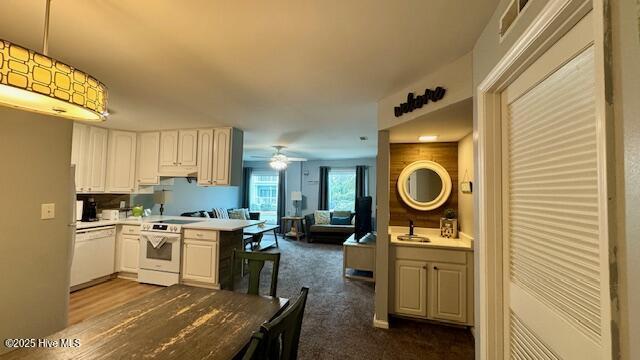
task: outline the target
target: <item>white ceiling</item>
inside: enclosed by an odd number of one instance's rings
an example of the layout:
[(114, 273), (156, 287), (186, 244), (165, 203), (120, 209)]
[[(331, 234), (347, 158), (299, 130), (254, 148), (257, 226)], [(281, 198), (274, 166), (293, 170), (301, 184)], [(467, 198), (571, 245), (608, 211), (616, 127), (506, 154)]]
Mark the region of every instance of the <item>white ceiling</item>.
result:
[(438, 135), (437, 142), (456, 142), (473, 131), (473, 100), (469, 98), (436, 111), (429, 113), (407, 122), (401, 124), (389, 129), (390, 133), (390, 142), (395, 143), (414, 143), (418, 142), (418, 137), (422, 135)]
[[(91, 74), (108, 86), (111, 114), (106, 126), (124, 129), (141, 130), (230, 125), (245, 130), (245, 149), (248, 154), (270, 155), (274, 144), (287, 145), (290, 152), (309, 158), (351, 158), (376, 155), (376, 101), (468, 52), (495, 8), (498, 0), (380, 0), (322, 1), (282, 0), (278, 1), (146, 0), (52, 0), (50, 46), (51, 55)], [(41, 35), (45, 0), (1, 0), (0, 5), (0, 37), (37, 50), (41, 49)], [(358, 140), (362, 134), (371, 140), (364, 143)]]

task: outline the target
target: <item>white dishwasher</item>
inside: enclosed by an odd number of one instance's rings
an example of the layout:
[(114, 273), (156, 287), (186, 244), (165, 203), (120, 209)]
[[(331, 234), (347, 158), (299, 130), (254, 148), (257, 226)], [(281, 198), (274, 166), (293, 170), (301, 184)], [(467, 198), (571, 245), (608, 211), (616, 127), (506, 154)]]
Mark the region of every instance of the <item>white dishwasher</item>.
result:
[(70, 285), (71, 287), (91, 281), (115, 273), (115, 247), (116, 233), (115, 226), (90, 228), (77, 230), (70, 276)]

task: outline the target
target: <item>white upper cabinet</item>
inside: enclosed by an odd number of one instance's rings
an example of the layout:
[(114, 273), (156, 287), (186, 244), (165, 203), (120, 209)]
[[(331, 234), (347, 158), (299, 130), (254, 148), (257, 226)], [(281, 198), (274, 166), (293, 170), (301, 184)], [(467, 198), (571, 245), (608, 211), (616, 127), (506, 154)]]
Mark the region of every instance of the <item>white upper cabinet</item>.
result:
[(215, 129), (214, 134), (213, 167), (213, 182), (217, 185), (230, 185), (230, 178), (231, 144), (232, 128), (223, 128), (221, 129)]
[(71, 163), (75, 165), (75, 181), (76, 191), (79, 193), (85, 192), (87, 184), (87, 160), (89, 133), (89, 126), (74, 121), (73, 127), (72, 148)]
[(105, 191), (107, 159), (108, 130), (97, 127), (90, 127), (89, 132), (88, 160), (86, 164), (88, 172), (87, 173), (87, 185), (84, 191), (90, 193), (103, 192)]
[(136, 143), (137, 137), (135, 132), (109, 130), (107, 178), (107, 192), (122, 193), (132, 193), (135, 189), (135, 175), (136, 153)]
[(137, 167), (138, 181), (139, 185), (155, 185), (159, 184), (158, 166), (159, 164), (160, 140), (160, 132), (149, 132), (147, 133), (140, 133), (138, 136), (138, 148)]
[(178, 131), (176, 130), (174, 131), (162, 131), (160, 137), (160, 157), (159, 164), (162, 166), (178, 166)]
[(242, 131), (232, 128), (217, 128), (215, 129), (200, 130), (199, 158), (198, 181), (199, 185), (240, 185), (242, 177), (242, 157), (243, 135)]
[(197, 166), (197, 154), (198, 134), (198, 130), (179, 130), (178, 153), (178, 166)]
[(173, 130), (171, 131), (162, 131), (160, 137), (160, 149), (159, 172), (159, 176), (187, 176), (198, 172), (198, 130)]
[(213, 163), (212, 159), (213, 155), (214, 137), (214, 129), (199, 130), (198, 149), (198, 157), (199, 161), (198, 172), (198, 184), (203, 185), (211, 185), (213, 180), (213, 174), (212, 169)]

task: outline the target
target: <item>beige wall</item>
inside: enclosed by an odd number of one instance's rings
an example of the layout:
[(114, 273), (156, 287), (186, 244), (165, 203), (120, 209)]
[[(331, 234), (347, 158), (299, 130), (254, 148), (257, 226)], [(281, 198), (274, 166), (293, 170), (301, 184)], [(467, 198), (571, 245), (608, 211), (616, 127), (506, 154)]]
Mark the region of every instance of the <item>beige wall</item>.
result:
[[(41, 337), (66, 327), (67, 318), (71, 229), (68, 225), (71, 220), (71, 193), (70, 158), (72, 122), (65, 120), (0, 107), (0, 153), (4, 159), (0, 179), (0, 249), (0, 273), (2, 277), (0, 296), (0, 339), (11, 338), (34, 338)], [(41, 203), (55, 203), (56, 218), (52, 220), (40, 220), (40, 207)], [(0, 354), (8, 349), (0, 346)]]
[[(470, 181), (474, 183), (474, 163), (473, 140), (473, 134), (471, 133), (458, 141), (458, 183)], [(474, 231), (473, 227), (474, 219), (474, 214), (473, 193), (463, 193), (458, 185), (458, 218), (460, 231), (471, 237), (474, 237)]]
[[(399, 91), (385, 97), (378, 102), (378, 130), (388, 129), (392, 127), (446, 107), (472, 97), (472, 53), (470, 52), (437, 69)], [(411, 92), (417, 95), (422, 94), (427, 88), (434, 89), (438, 86), (442, 86), (447, 90), (444, 98), (437, 102), (431, 102), (421, 108), (405, 114), (399, 117), (395, 117), (394, 111), (394, 107), (405, 101), (406, 103), (407, 94)]]
[(620, 294), (621, 310), (621, 333), (622, 353), (624, 359), (636, 359), (640, 353), (640, 312), (640, 224), (638, 220), (640, 216), (640, 104), (640, 32), (640, 0), (610, 0), (612, 20), (613, 98), (614, 103), (616, 136), (615, 143), (616, 147), (617, 205), (616, 221), (618, 236), (621, 290)]

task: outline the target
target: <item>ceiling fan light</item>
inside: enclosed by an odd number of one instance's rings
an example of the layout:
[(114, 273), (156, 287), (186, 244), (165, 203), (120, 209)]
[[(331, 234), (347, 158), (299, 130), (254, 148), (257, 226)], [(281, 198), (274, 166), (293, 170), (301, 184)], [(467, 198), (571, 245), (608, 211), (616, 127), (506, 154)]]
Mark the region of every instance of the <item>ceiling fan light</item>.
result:
[(76, 120), (93, 121), (104, 121), (107, 108), (107, 90), (105, 86), (90, 75), (54, 59), (50, 57), (22, 47), (4, 40), (0, 40), (0, 104), (19, 109)]
[(272, 168), (276, 170), (283, 170), (287, 168), (288, 164), (286, 161), (283, 161), (279, 159), (272, 159), (270, 163), (271, 168)]

